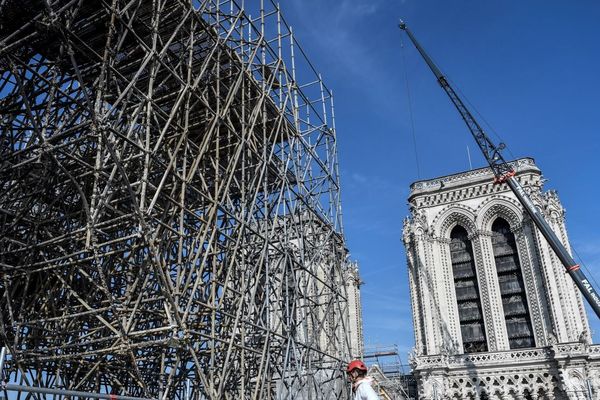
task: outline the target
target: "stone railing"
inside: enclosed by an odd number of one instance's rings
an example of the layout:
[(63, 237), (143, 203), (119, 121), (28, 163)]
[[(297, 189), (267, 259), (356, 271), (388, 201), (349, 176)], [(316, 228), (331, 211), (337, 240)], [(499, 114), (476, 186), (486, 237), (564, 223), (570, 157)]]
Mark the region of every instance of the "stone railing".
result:
[(589, 353), (592, 355), (600, 355), (600, 344), (593, 344), (595, 345), (590, 345), (589, 349)]
[(562, 343), (547, 347), (527, 349), (492, 352), (449, 355), (442, 354), (425, 356), (415, 356), (411, 357), (411, 366), (416, 369), (429, 368), (465, 367), (474, 366), (482, 366), (506, 363), (514, 364), (535, 362), (540, 361), (549, 361), (556, 358), (561, 358), (565, 356), (578, 356), (587, 357), (591, 356), (596, 360), (600, 354), (600, 344), (594, 344), (590, 345), (573, 341), (572, 343)]
[[(433, 179), (414, 182), (410, 187), (411, 193), (415, 191), (431, 188), (439, 188), (442, 183), (445, 185), (454, 182), (481, 176), (492, 175), (492, 171), (487, 167), (456, 174)], [(531, 158), (522, 158), (508, 163), (517, 171), (519, 171), (521, 167), (532, 167), (537, 168), (533, 159)]]
[(563, 343), (557, 344), (553, 346), (556, 356), (564, 356), (583, 355), (594, 356), (594, 358), (598, 358), (596, 356), (600, 355), (600, 344), (588, 344), (577, 342), (571, 343)]
[(559, 355), (564, 353), (568, 354), (579, 353), (586, 353), (586, 344), (577, 342), (575, 343), (560, 343), (553, 346), (556, 354)]
[(563, 343), (548, 347), (528, 349), (492, 352), (449, 355), (442, 355), (420, 356), (414, 357), (413, 364), (417, 369), (424, 368), (482, 366), (507, 363), (513, 364), (549, 361), (555, 358), (569, 355), (572, 356), (600, 355), (600, 345), (588, 345), (580, 343)]
[(486, 364), (494, 364), (508, 361), (511, 362), (519, 362), (542, 361), (550, 359), (552, 355), (549, 348), (537, 348), (533, 349), (514, 350), (486, 353), (474, 353), (455, 356), (450, 359), (450, 365), (462, 365), (466, 366), (475, 364), (479, 365)]

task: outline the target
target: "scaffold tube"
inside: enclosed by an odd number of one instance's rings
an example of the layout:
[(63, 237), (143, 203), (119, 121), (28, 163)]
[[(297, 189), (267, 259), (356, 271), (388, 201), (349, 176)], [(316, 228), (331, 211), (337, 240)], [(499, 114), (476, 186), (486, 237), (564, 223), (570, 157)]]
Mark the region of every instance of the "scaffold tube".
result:
[(112, 394), (97, 393), (93, 393), (61, 389), (46, 388), (12, 384), (3, 384), (2, 389), (9, 391), (48, 394), (70, 396), (75, 396), (83, 398), (103, 399), (112, 400), (155, 400), (157, 399), (142, 398), (138, 397), (124, 396)]

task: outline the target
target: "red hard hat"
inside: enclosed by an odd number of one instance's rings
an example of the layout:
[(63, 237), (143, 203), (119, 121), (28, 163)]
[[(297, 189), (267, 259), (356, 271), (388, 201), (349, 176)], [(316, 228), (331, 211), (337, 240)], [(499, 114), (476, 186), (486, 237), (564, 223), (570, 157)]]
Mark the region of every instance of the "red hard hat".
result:
[(347, 367), (347, 371), (348, 373), (355, 369), (360, 369), (358, 370), (366, 371), (368, 370), (365, 364), (360, 360), (354, 360), (350, 362)]

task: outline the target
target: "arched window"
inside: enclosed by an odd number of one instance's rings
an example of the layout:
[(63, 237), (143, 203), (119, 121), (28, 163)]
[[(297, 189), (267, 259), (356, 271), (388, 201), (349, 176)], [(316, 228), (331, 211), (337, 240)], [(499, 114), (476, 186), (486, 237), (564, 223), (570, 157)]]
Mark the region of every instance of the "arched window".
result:
[(464, 352), (467, 353), (487, 351), (487, 343), (480, 297), (471, 242), (468, 238), (467, 230), (460, 226), (456, 226), (451, 233), (451, 238), (450, 249), (454, 280)]
[(532, 326), (526, 296), (522, 273), (517, 251), (514, 234), (510, 230), (509, 224), (503, 218), (499, 218), (492, 224), (492, 244), (499, 283), (510, 347), (512, 349), (520, 348), (535, 347)]

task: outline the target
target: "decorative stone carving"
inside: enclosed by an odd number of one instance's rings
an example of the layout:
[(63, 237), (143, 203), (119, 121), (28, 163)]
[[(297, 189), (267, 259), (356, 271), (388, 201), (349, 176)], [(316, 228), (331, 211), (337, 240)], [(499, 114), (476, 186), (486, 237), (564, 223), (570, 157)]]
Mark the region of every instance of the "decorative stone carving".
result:
[(506, 196), (502, 196), (498, 195), (488, 199), (479, 206), (477, 212), (478, 220), (477, 224), (488, 231), (491, 231), (491, 226), (495, 219), (499, 217), (505, 219), (509, 224), (513, 230), (521, 224), (523, 220), (523, 212), (522, 208), (515, 199), (512, 199)]
[(471, 235), (475, 234), (477, 230), (475, 223), (475, 212), (467, 206), (461, 205), (455, 205), (453, 206), (449, 205), (440, 211), (433, 220), (432, 223), (433, 228), (436, 235), (442, 238), (450, 238), (450, 232), (454, 226), (459, 225), (463, 226), (467, 231)]

